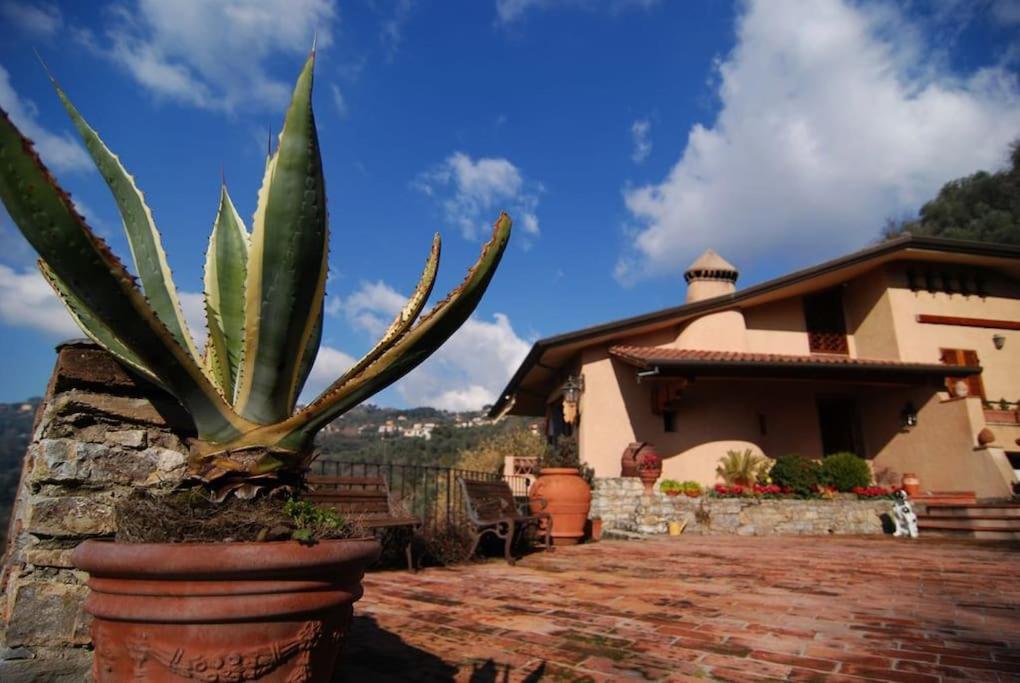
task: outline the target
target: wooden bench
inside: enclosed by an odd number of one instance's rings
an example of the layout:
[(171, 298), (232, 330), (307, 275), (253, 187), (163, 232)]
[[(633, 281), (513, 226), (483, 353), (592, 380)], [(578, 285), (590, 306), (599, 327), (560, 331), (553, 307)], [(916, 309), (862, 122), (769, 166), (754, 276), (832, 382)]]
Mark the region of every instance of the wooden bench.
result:
[(412, 545), (414, 533), (421, 525), (421, 520), (402, 511), (395, 510), (389, 494), (387, 483), (383, 477), (349, 477), (314, 475), (307, 478), (311, 489), (306, 495), (307, 499), (319, 505), (331, 508), (344, 515), (355, 519), (365, 528), (373, 531), (388, 528), (405, 528), (410, 532), (405, 551), (408, 569), (414, 572), (415, 568), (412, 553)]
[[(552, 519), (549, 513), (528, 514), (519, 508), (508, 483), (504, 481), (483, 481), (458, 478), (460, 484), (473, 537), (472, 547), (467, 557), (473, 556), (483, 536), (489, 532), (504, 541), (504, 557), (510, 565), (516, 564), (511, 552), (512, 542), (518, 532), (530, 526), (534, 526), (544, 530), (546, 549), (552, 550), (551, 539)], [(543, 510), (548, 503), (543, 499), (538, 499)]]

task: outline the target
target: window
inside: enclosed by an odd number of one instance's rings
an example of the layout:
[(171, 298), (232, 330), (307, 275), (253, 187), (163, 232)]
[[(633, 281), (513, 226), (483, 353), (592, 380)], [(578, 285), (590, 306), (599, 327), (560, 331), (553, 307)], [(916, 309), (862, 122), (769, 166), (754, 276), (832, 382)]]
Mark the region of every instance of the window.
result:
[(849, 355), (845, 321), (843, 312), (842, 289), (837, 287), (820, 293), (804, 297), (803, 302), (806, 326), (809, 340), (810, 353), (821, 353)]
[[(980, 363), (976, 351), (963, 349), (941, 349), (941, 360), (945, 365), (979, 367)], [(959, 382), (964, 382), (967, 386), (969, 396), (976, 396), (984, 399), (985, 395), (980, 374), (975, 374), (960, 378), (948, 376), (945, 380), (945, 385), (951, 396), (956, 396), (955, 385)]]
[(664, 432), (670, 433), (676, 431), (675, 420), (675, 412), (671, 410), (662, 411), (663, 427)]

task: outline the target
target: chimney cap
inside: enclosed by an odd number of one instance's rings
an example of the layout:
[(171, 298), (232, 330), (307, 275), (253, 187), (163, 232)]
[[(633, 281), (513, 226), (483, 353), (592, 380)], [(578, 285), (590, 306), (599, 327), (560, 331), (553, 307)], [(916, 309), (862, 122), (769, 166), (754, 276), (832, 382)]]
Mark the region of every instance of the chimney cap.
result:
[(721, 280), (735, 283), (739, 275), (737, 269), (711, 249), (706, 249), (688, 268), (684, 274), (685, 281), (689, 283), (694, 280)]

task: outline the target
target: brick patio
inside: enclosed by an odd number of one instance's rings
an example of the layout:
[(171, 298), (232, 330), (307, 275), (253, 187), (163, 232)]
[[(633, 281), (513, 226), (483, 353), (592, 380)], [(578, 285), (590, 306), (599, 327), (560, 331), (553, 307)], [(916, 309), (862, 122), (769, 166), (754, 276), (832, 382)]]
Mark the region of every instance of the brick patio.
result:
[(417, 575), (401, 572), (376, 572), (365, 578), (366, 597), (356, 605), (355, 623), (344, 654), (346, 665), (341, 681), (448, 680), (466, 681), (751, 680), (769, 679), (855, 681), (1020, 680), (1020, 552), (1017, 547), (932, 539), (911, 542), (879, 537), (763, 538), (691, 536), (642, 542), (611, 541), (531, 555), (512, 568), (496, 560), (454, 569), (429, 569)]

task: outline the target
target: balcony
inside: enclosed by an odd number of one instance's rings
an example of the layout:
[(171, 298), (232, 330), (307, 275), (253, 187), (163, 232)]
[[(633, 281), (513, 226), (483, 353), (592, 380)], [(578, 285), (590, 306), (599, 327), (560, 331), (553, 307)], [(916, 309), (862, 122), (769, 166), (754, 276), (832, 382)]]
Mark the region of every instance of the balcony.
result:
[(809, 349), (811, 353), (849, 355), (849, 351), (846, 333), (830, 332), (816, 332), (808, 331)]

